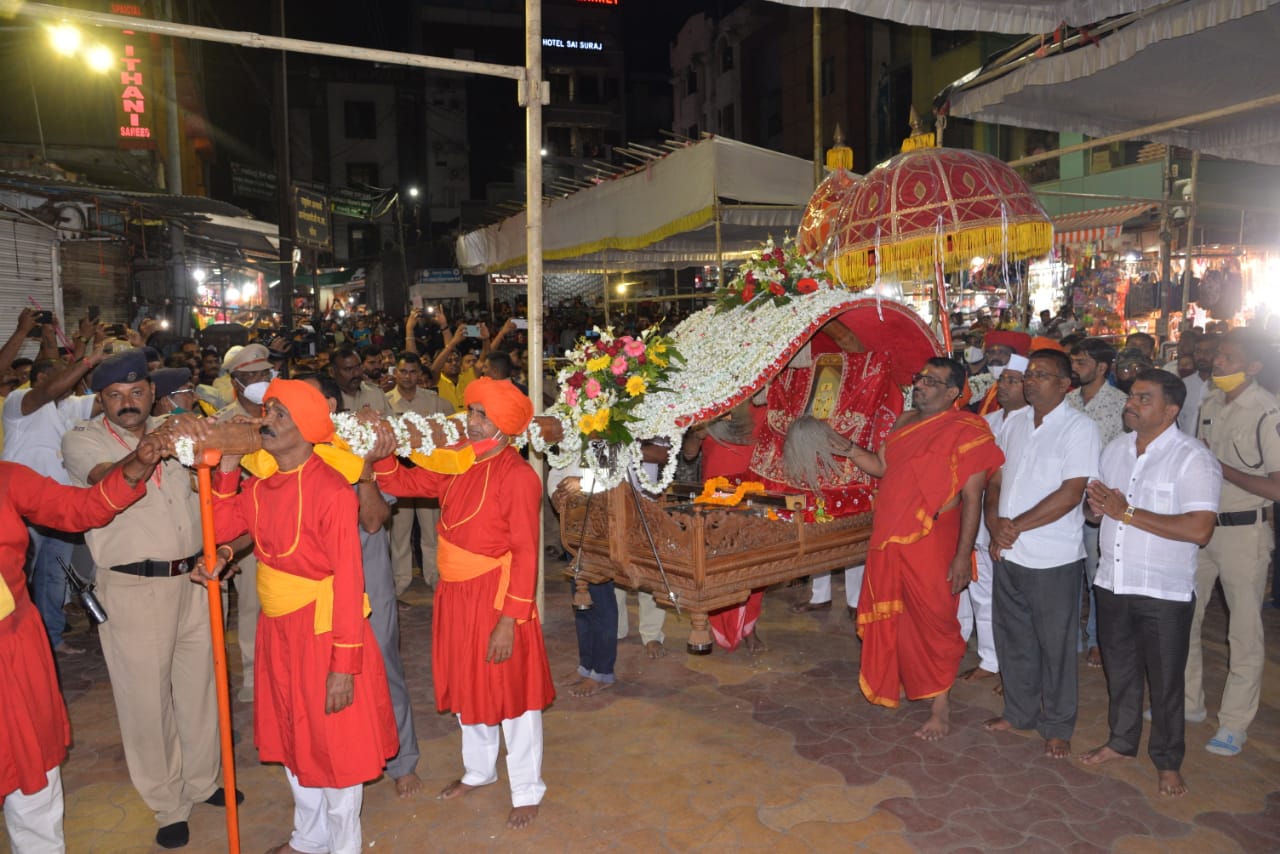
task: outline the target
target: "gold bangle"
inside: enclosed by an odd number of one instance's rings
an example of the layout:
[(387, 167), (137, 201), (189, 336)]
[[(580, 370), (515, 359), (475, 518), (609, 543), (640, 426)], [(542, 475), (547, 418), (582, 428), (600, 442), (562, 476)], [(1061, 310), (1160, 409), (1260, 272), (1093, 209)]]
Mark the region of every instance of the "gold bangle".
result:
[(218, 547), (215, 551), (215, 557), (221, 556), (221, 549), (224, 548), (228, 549), (228, 553), (225, 559), (227, 563), (230, 563), (234, 557), (234, 550), (228, 545), (223, 545)]
[(1132, 524), (1132, 518), (1137, 509), (1132, 505), (1128, 505), (1122, 517), (1122, 522), (1125, 524)]

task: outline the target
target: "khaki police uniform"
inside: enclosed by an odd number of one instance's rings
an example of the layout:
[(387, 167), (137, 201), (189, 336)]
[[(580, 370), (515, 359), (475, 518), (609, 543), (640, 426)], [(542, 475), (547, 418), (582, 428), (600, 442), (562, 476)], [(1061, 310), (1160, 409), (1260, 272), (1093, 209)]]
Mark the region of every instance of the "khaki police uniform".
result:
[[(256, 632), (260, 611), (260, 604), (256, 583), (258, 559), (250, 549), (237, 559), (238, 572), (234, 578), (237, 600), (237, 637), (242, 663), (242, 686), (236, 697), (243, 702), (253, 702), (253, 696)], [(250, 416), (237, 400), (215, 413), (214, 421), (228, 421), (238, 416)]]
[[(98, 595), (109, 617), (99, 631), (118, 715), (125, 757), (131, 780), (161, 826), (187, 820), (193, 804), (209, 798), (220, 784), (221, 769), (208, 602), (205, 587), (191, 583), (188, 574), (201, 547), (199, 500), (188, 471), (174, 460), (165, 460), (155, 471), (142, 498), (104, 526), (86, 533), (86, 543), (97, 566)], [(116, 463), (137, 448), (136, 436), (99, 418), (79, 423), (62, 438), (64, 465), (75, 483), (86, 486), (90, 472), (101, 463)], [(163, 419), (151, 418), (147, 430), (153, 430)]]
[(343, 403), (346, 409), (351, 412), (357, 412), (365, 406), (369, 406), (375, 411), (382, 414), (389, 414), (390, 408), (385, 393), (377, 386), (362, 379), (358, 394), (352, 395), (343, 392)]
[[(420, 543), (423, 577), (429, 586), (433, 586), (438, 574), (436, 570), (436, 529), (439, 517), (439, 505), (435, 499), (412, 498), (399, 498), (394, 505), (390, 522), (391, 556), (396, 596), (402, 595), (412, 582), (412, 530), (415, 517), (420, 528)], [(394, 388), (384, 396), (392, 412), (399, 414), (414, 412), (422, 416), (441, 415), (449, 416), (454, 414), (454, 407), (432, 390), (420, 388), (416, 390), (412, 400), (404, 398), (398, 388)]]
[[(1258, 711), (1265, 655), (1261, 607), (1273, 544), (1272, 502), (1223, 480), (1217, 526), (1210, 542), (1199, 554), (1196, 577), (1196, 600), (1186, 672), (1186, 717), (1196, 720), (1205, 714), (1201, 633), (1204, 613), (1215, 583), (1221, 581), (1229, 614), (1230, 667), (1219, 710), (1219, 727), (1244, 734)], [(1229, 466), (1250, 475), (1265, 477), (1280, 470), (1280, 401), (1253, 381), (1230, 403), (1217, 387), (1208, 392), (1201, 406), (1197, 432), (1224, 467)]]

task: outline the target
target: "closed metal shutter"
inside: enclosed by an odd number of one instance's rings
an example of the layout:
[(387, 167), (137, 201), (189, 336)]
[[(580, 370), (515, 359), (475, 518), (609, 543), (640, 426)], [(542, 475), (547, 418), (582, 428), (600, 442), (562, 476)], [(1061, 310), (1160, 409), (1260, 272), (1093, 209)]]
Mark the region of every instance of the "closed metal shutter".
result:
[[(14, 331), (18, 315), (23, 308), (31, 307), (30, 299), (38, 303), (43, 309), (52, 311), (58, 322), (63, 324), (63, 309), (57, 263), (57, 233), (52, 229), (12, 215), (0, 214), (0, 343), (7, 341)], [(39, 344), (33, 339), (23, 347), (20, 356), (35, 357)]]

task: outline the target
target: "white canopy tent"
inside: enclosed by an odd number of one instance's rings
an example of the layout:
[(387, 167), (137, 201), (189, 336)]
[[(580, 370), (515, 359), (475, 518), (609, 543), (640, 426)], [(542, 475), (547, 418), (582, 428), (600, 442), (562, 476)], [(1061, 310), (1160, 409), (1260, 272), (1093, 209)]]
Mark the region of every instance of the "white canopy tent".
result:
[[(711, 137), (675, 150), (632, 172), (544, 204), (543, 263), (547, 272), (596, 272), (683, 267), (729, 260), (754, 250), (770, 235), (780, 240), (785, 232), (796, 230), (813, 187), (812, 162), (722, 137)], [(470, 273), (522, 270), (526, 265), (526, 215), (523, 211), (500, 222), (459, 236), (457, 243), (458, 266)]]
[(772, 0), (783, 4), (803, 7), (841, 9), (858, 14), (905, 24), (939, 29), (1022, 34), (1051, 32), (1063, 22), (1078, 26), (1113, 16), (1163, 5), (1167, 0)]
[[(1078, 133), (1098, 137), (1153, 128), (1141, 138), (1228, 158), (1280, 165), (1280, 63), (1267, 60), (1280, 38), (1280, 0), (1178, 0), (1103, 34), (1099, 41), (1044, 55), (1006, 56), (954, 83), (949, 93), (950, 115), (991, 123)], [(1223, 114), (1208, 120), (1178, 121), (1186, 117), (1215, 112)]]

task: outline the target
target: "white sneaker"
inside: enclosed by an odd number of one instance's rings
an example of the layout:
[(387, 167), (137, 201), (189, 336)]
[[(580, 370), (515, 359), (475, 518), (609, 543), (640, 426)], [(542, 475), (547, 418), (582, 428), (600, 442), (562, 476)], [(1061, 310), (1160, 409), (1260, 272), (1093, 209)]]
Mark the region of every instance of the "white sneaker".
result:
[(1247, 739), (1246, 733), (1234, 731), (1220, 727), (1216, 735), (1206, 745), (1206, 750), (1211, 753), (1222, 756), (1236, 756), (1242, 751), (1242, 747)]

